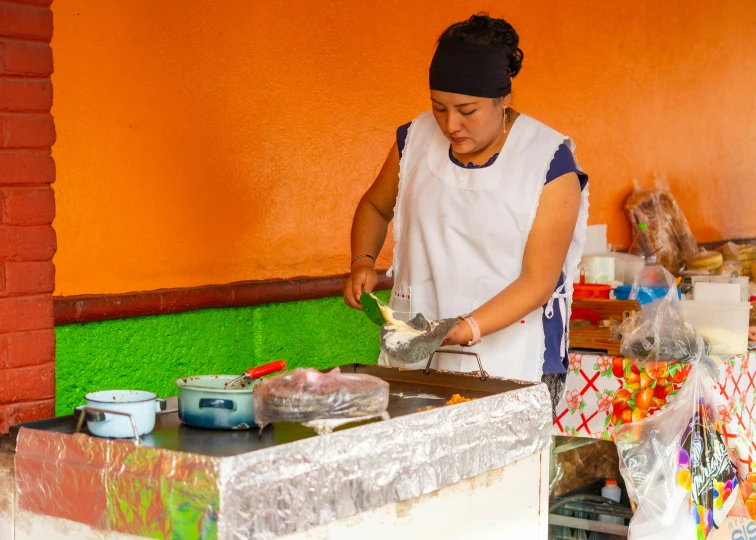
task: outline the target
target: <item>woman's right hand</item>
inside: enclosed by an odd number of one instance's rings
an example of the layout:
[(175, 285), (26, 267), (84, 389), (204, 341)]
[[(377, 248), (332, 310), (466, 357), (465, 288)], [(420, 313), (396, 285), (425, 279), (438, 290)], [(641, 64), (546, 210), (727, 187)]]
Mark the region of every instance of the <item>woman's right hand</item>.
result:
[(378, 280), (374, 261), (368, 257), (364, 257), (354, 262), (351, 269), (351, 274), (347, 279), (344, 288), (344, 300), (347, 305), (359, 311), (362, 307), (359, 301), (360, 297), (363, 292), (372, 292)]

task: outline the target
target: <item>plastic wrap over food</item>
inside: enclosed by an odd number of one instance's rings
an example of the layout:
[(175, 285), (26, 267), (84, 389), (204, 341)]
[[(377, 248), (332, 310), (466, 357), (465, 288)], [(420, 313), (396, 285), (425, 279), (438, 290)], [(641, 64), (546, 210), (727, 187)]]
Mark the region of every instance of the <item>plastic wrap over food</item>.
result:
[(693, 363), (690, 373), (679, 393), (669, 406), (654, 415), (640, 421), (620, 426), (615, 431), (615, 442), (619, 451), (620, 467), (629, 495), (639, 506), (630, 524), (629, 539), (634, 540), (672, 540), (707, 539), (714, 528), (721, 525), (738, 496), (738, 477), (721, 432), (721, 422), (716, 413), (720, 404), (712, 379), (716, 369), (714, 361), (707, 356)]
[(354, 418), (380, 415), (387, 410), (389, 398), (389, 384), (378, 377), (362, 374), (342, 373), (336, 368), (326, 373), (313, 369), (298, 368), (293, 371), (264, 380), (257, 386), (254, 394), (255, 420), (260, 427), (275, 422), (307, 422), (315, 420)]
[(689, 323), (685, 322), (679, 307), (679, 301), (675, 280), (667, 270), (660, 266), (646, 267), (637, 277), (630, 295), (631, 299), (644, 298), (648, 300), (657, 299), (643, 305), (642, 309), (623, 321), (620, 327), (620, 332), (622, 336), (620, 349), (623, 356), (640, 363), (665, 362), (680, 362), (706, 353), (706, 345), (701, 337)]
[(29, 512), (61, 518), (85, 524), (95, 529), (118, 532), (141, 537), (158, 538), (217, 539), (220, 459), (138, 445), (130, 441), (101, 439), (83, 434), (75, 435), (21, 428), (16, 445), (15, 464), (18, 508)]
[(272, 538), (347, 517), (394, 502), (412, 499), (520, 460), (540, 451), (550, 443), (551, 401), (545, 385), (539, 384), (448, 407), (443, 407), (333, 433), (325, 437), (315, 437), (223, 460), (221, 466), (221, 517), (218, 538), (239, 540)]
[(647, 226), (646, 235), (650, 244), (649, 248), (656, 257), (657, 262), (676, 275), (681, 271), (687, 259), (697, 252), (697, 244), (692, 234), (686, 217), (674, 198), (666, 189), (656, 189), (644, 191), (637, 187), (625, 203), (625, 210), (633, 226), (633, 230), (637, 231), (638, 225), (643, 224)]

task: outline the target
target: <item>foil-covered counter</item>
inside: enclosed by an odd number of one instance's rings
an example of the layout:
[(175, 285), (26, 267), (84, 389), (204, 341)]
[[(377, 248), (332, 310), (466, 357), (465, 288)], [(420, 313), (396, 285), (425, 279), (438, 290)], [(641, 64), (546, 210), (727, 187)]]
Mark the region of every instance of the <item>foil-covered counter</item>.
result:
[(84, 523), (96, 529), (113, 531), (152, 538), (212, 539), (219, 538), (217, 529), (220, 491), (220, 459), (141, 446), (132, 442), (100, 439), (83, 434), (65, 434), (21, 428), (16, 444), (15, 469), (18, 509)]
[(21, 428), (16, 443), (16, 483), (19, 509), (85, 523), (96, 528), (152, 538), (211, 539), (267, 539), (347, 517), (394, 502), (408, 500), (507, 465), (542, 450), (550, 442), (551, 404), (546, 387), (539, 383), (457, 405), (407, 415), (229, 457), (216, 457), (137, 445), (132, 442), (100, 439), (81, 434), (68, 434)]

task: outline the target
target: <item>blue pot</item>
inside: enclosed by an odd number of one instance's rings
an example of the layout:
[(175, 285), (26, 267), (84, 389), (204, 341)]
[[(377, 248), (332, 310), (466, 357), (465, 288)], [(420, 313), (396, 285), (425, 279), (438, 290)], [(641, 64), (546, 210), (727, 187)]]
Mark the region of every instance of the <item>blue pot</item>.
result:
[(180, 420), (189, 426), (211, 429), (224, 429), (243, 430), (255, 427), (254, 416), (253, 389), (259, 383), (259, 379), (245, 380), (233, 385), (235, 389), (226, 389), (224, 384), (238, 377), (233, 375), (204, 375), (177, 379), (174, 384), (179, 388), (178, 405), (178, 412)]

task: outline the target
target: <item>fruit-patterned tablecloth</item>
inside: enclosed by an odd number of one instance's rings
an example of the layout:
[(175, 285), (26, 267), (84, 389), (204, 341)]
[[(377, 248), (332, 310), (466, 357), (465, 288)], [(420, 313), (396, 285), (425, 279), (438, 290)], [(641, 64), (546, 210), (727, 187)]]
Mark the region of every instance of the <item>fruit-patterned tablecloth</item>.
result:
[[(571, 353), (565, 393), (557, 408), (557, 416), (553, 426), (553, 434), (611, 440), (613, 427), (641, 419), (658, 411), (678, 392), (688, 373), (689, 366), (682, 363), (671, 364), (659, 363), (641, 369), (620, 357), (596, 354)], [(718, 379), (714, 385), (726, 404), (719, 405), (719, 413), (724, 425), (722, 430), (729, 446), (737, 457), (741, 486), (747, 499), (756, 489), (756, 351), (749, 354), (715, 358), (718, 363)], [(751, 495), (752, 503), (749, 507), (752, 517), (756, 517), (756, 495)]]
[[(684, 363), (669, 364), (660, 362), (646, 368), (635, 366), (627, 359), (606, 355), (571, 352), (565, 394), (557, 408), (557, 416), (553, 428), (554, 434), (599, 438), (611, 440), (612, 427), (625, 423), (632, 422), (653, 414), (665, 405), (679, 390), (690, 368)], [(752, 434), (756, 432), (756, 419), (754, 415), (756, 404), (756, 351), (749, 354), (715, 358), (719, 364), (716, 388), (727, 403), (719, 412), (725, 421), (729, 436), (742, 435), (756, 447)]]

